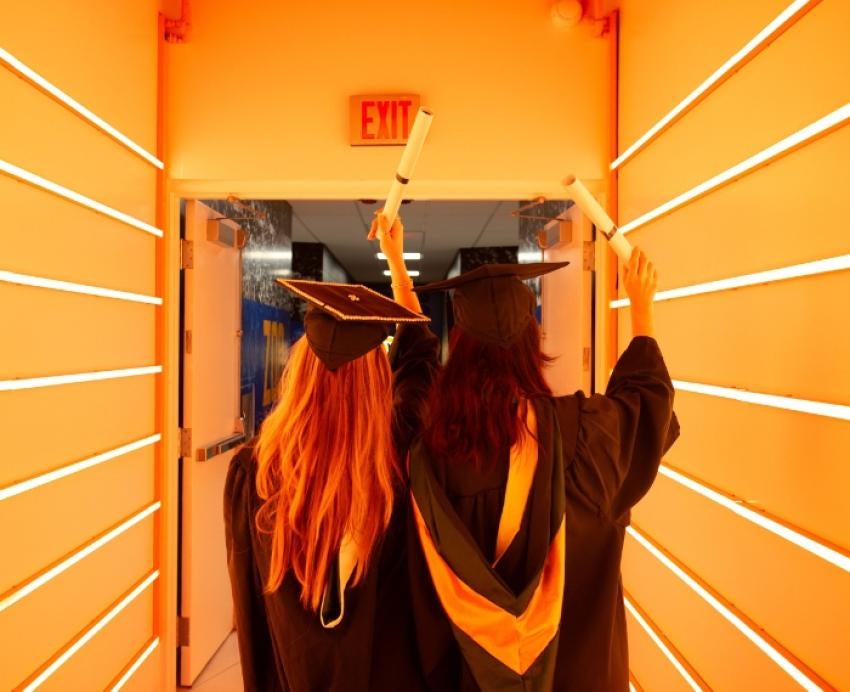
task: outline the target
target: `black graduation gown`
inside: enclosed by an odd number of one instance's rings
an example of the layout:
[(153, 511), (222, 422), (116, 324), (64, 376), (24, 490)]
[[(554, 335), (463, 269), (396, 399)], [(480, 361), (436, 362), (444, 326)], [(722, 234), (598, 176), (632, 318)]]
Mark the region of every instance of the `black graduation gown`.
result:
[[(538, 465), (518, 533), (494, 570), (508, 594), (517, 593), (521, 613), (529, 586), (542, 582), (542, 566), (561, 516), (566, 526), (564, 584), (559, 631), (552, 636), (550, 650), (520, 676), (452, 626), (437, 594), (416, 518), (419, 507), (439, 553), (478, 593), (492, 594), (502, 608), (515, 613), (518, 607), (489, 581), (474, 553), (492, 561), (508, 475), (508, 449), (488, 469), (477, 471), (430, 459), (420, 444), (411, 453), (411, 467), (414, 507), (409, 524), (411, 591), (420, 657), (429, 689), (442, 692), (457, 690), (554, 690), (576, 692), (623, 692), (628, 689), (628, 651), (620, 567), (625, 532), (632, 506), (646, 494), (655, 478), (661, 458), (680, 433), (672, 408), (674, 391), (658, 345), (651, 337), (636, 337), (621, 356), (613, 372), (605, 395), (576, 395), (532, 400), (538, 425)], [(475, 546), (464, 557), (457, 544), (472, 540)]]
[[(233, 457), (228, 474), (224, 500), (227, 552), (245, 691), (256, 692), (340, 690), (346, 692), (423, 689), (416, 655), (409, 602), (405, 529), (408, 507), (405, 491), (401, 490), (389, 528), (375, 552), (368, 572), (359, 585), (346, 589), (344, 619), (335, 629), (324, 629), (317, 614), (304, 610), (299, 599), (300, 587), (290, 573), (274, 594), (263, 594), (262, 585), (269, 566), (270, 540), (255, 529), (254, 517), (261, 504), (255, 488), (256, 465), (250, 445)], [(416, 323), (399, 326), (390, 356), (394, 380), (394, 409), (393, 432), (400, 459), (405, 459), (410, 442), (418, 432), (425, 399), (437, 367), (438, 339), (425, 327)]]

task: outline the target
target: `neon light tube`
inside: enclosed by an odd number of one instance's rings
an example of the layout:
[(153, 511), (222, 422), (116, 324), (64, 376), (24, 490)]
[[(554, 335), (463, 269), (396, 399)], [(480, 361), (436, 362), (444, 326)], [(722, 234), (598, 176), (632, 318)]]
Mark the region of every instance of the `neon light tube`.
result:
[(811, 0), (795, 0), (739, 50), (728, 59), (705, 80), (632, 144), (610, 164), (610, 169), (615, 170), (634, 155), (671, 123), (688, 110), (704, 95), (718, 85), (724, 77), (737, 68), (761, 46), (766, 43), (789, 23), (796, 20), (804, 9), (811, 4)]
[(660, 649), (662, 653), (680, 674), (691, 689), (695, 692), (702, 692), (703, 688), (696, 682), (693, 677), (682, 664), (678, 658), (660, 637), (631, 602), (628, 597), (624, 597), (624, 603), (627, 609), (650, 638), (656, 645)]
[(749, 521), (784, 539), (850, 574), (850, 556), (841, 553), (786, 526), (764, 514), (754, 510), (746, 505), (708, 487), (665, 465), (661, 465), (660, 473), (706, 498), (722, 506)]
[(162, 298), (153, 296), (81, 284), (22, 274), (0, 270), (0, 281), (21, 285), (95, 296), (155, 305), (162, 305)]
[(156, 637), (138, 657), (118, 681), (111, 689), (110, 692), (119, 692), (149, 657), (159, 644), (159, 637)]
[(718, 613), (738, 630), (757, 647), (802, 687), (809, 692), (822, 692), (822, 688), (817, 685), (796, 666), (760, 635), (668, 557), (633, 527), (627, 527), (626, 531), (695, 592)]
[(0, 614), (4, 611), (96, 551), (110, 542), (160, 509), (161, 501), (157, 501), (85, 546), (28, 582), (22, 587), (10, 592), (0, 600)]
[(22, 76), (46, 92), (96, 127), (134, 152), (159, 169), (164, 169), (164, 163), (111, 125), (74, 99), (45, 78), (27, 66), (4, 49), (0, 47), (0, 60)]
[[(706, 282), (658, 292), (654, 298), (656, 302), (762, 284), (789, 279), (809, 276), (850, 269), (850, 254), (835, 257), (769, 270)], [(613, 310), (631, 305), (628, 298), (611, 301), (610, 306)]]
[(712, 190), (735, 178), (740, 176), (769, 161), (778, 157), (797, 146), (846, 121), (850, 116), (850, 102), (798, 131), (741, 162), (703, 182), (620, 227), (623, 234), (628, 233)]
[(63, 375), (9, 380), (0, 380), (0, 391), (13, 391), (69, 384), (90, 382), (162, 373), (162, 366), (149, 366), (144, 367)]
[(160, 575), (159, 570), (155, 570), (137, 586), (104, 616), (76, 640), (31, 682), (23, 688), (23, 692), (32, 692), (40, 686), (110, 622), (122, 611), (149, 587)]
[[(403, 252), (403, 260), (421, 260), (422, 253), (418, 252)], [(386, 260), (387, 256), (382, 252), (378, 252), (376, 255), (377, 259), (382, 260)]]
[(0, 489), (0, 501), (2, 501), (95, 466), (110, 460), (159, 442), (162, 434), (156, 434), (71, 464), (63, 467), (11, 485)]
[[(421, 274), (419, 270), (411, 270), (407, 272), (410, 277), (417, 277)], [(384, 270), (383, 273), (384, 276), (391, 276), (391, 274), (390, 270)]]
[(163, 237), (163, 230), (90, 198), (12, 164), (4, 160), (0, 160), (0, 172), (4, 173), (88, 208), (92, 210), (158, 237)]
[(672, 380), (674, 386), (677, 390), (736, 400), (743, 402), (833, 418), (844, 420), (850, 420), (850, 406), (754, 392), (744, 390), (690, 382), (678, 380)]

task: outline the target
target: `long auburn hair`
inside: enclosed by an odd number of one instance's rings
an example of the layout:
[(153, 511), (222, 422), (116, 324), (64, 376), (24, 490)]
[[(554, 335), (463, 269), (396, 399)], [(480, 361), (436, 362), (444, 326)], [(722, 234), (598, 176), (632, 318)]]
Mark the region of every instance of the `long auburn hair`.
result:
[(496, 460), (500, 452), (514, 444), (526, 430), (517, 413), (518, 407), (534, 397), (551, 396), (551, 391), (543, 376), (543, 367), (553, 359), (542, 352), (540, 346), (540, 333), (536, 320), (531, 320), (516, 342), (507, 347), (487, 343), (472, 336), (455, 326), (450, 335), (450, 354), (447, 362), (432, 386), (429, 399), (429, 423), (423, 435), (424, 446), (435, 458), (454, 463), (468, 463), (480, 468)]
[(264, 502), (256, 516), (257, 529), (272, 536), (270, 566), (265, 586), (268, 593), (277, 590), (290, 569), (301, 586), (301, 601), (305, 608), (318, 611), (329, 569), (347, 531), (355, 543), (357, 560), (352, 583), (357, 584), (366, 572), (371, 554), (390, 521), (396, 488), (400, 475), (391, 433), (392, 399), (392, 376), (386, 354), (381, 346), (331, 372), (315, 355), (303, 337), (295, 343), (281, 379), (279, 401), (262, 425), (256, 450), (258, 465), (256, 488)]

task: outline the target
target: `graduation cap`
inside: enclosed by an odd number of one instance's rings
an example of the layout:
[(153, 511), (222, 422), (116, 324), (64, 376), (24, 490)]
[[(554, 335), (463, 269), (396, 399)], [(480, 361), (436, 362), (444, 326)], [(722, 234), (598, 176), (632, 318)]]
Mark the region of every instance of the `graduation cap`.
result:
[(454, 289), (453, 306), (455, 321), (461, 329), (485, 342), (507, 347), (519, 337), (530, 320), (534, 318), (536, 300), (532, 290), (522, 282), (566, 266), (569, 262), (549, 263), (501, 264), (485, 264), (451, 279), (437, 282), (414, 288), (418, 292)]
[(409, 322), (428, 322), (429, 318), (406, 308), (394, 301), (363, 285), (319, 282), (306, 280), (276, 279), (277, 283), (309, 303), (305, 321), (305, 331), (309, 345), (318, 358), (332, 371), (345, 363), (364, 355), (379, 345), (388, 336), (390, 324)]

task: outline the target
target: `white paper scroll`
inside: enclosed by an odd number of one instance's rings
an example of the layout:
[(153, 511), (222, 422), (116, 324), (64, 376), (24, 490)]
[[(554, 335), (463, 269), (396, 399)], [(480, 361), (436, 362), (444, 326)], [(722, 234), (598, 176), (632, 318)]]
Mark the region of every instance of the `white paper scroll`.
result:
[(608, 240), (612, 248), (619, 258), (626, 262), (631, 258), (632, 246), (600, 204), (587, 189), (582, 182), (573, 175), (568, 175), (563, 182), (567, 189), (567, 196), (575, 202), (581, 210), (603, 233)]

